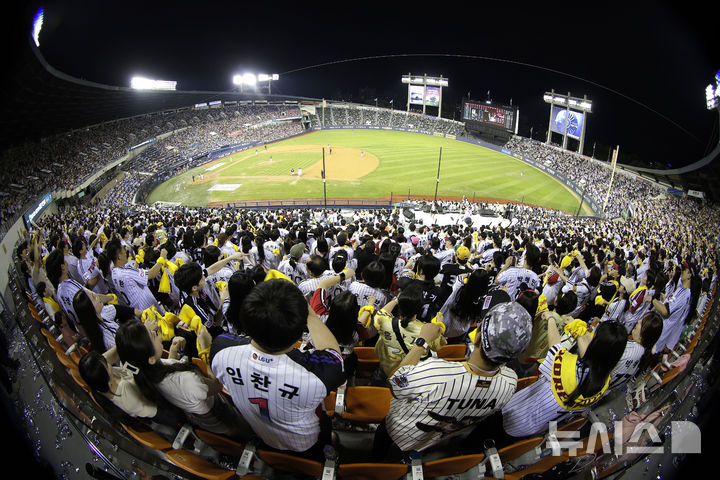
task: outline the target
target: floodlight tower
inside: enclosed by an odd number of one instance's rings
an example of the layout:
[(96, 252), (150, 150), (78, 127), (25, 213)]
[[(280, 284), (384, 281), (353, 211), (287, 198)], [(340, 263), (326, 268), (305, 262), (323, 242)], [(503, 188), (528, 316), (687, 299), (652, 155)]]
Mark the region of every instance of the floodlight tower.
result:
[(708, 110), (716, 109), (720, 116), (720, 71), (719, 69), (715, 76), (715, 85), (709, 84), (706, 88), (706, 106)]
[[(408, 84), (407, 110), (409, 113), (411, 104), (422, 104), (423, 112), (421, 113), (426, 114), (426, 106), (438, 106), (438, 111), (437, 117), (440, 118), (442, 109), (442, 87), (448, 87), (448, 79), (442, 76), (438, 77), (431, 77), (426, 74), (422, 76), (409, 74), (402, 76), (402, 83)], [(418, 95), (419, 92), (414, 91), (413, 86), (422, 88), (422, 94)]]
[(233, 84), (243, 92), (246, 90), (250, 90), (254, 92), (258, 91), (258, 89), (262, 92), (263, 89), (267, 89), (267, 94), (271, 95), (271, 85), (273, 81), (277, 81), (279, 78), (279, 74), (263, 74), (245, 73), (243, 74), (237, 74), (233, 76)]
[[(572, 97), (569, 92), (568, 95), (557, 94), (553, 89), (551, 92), (546, 92), (543, 98), (545, 102), (551, 104), (549, 127), (547, 133), (547, 138), (546, 143), (550, 144), (553, 130), (553, 124), (561, 123), (562, 127), (562, 131), (554, 130), (563, 135), (563, 141), (562, 148), (567, 150), (567, 140), (569, 135), (579, 140), (579, 146), (578, 153), (582, 154), (584, 146), (586, 126), (587, 122), (586, 118), (586, 114), (592, 113), (592, 104), (586, 95), (582, 98)], [(572, 132), (573, 126), (573, 122), (577, 122), (579, 117), (581, 125), (580, 124), (581, 131), (578, 138), (577, 134)], [(560, 110), (552, 107), (557, 107), (564, 108), (564, 110)], [(558, 118), (554, 118), (556, 114)]]

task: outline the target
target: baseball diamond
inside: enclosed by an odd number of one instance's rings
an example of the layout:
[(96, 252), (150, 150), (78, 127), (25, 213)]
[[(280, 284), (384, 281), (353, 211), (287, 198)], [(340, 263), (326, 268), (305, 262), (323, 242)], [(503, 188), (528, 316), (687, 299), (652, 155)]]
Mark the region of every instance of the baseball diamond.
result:
[[(351, 129), (345, 130), (317, 131), (269, 144), (267, 149), (250, 148), (199, 166), (174, 177), (159, 185), (151, 193), (146, 202), (171, 201), (190, 206), (222, 205), (242, 200), (323, 199), (322, 171), (324, 147), (328, 199), (373, 199), (394, 197), (433, 198), (440, 159), (438, 199), (473, 198), (477, 201), (488, 200), (537, 205), (574, 214), (580, 205), (580, 197), (560, 181), (520, 160), (486, 148), (458, 140), (408, 132)], [(593, 215), (591, 208), (583, 203), (582, 214)], [(238, 188), (223, 188), (224, 184), (243, 185)], [(302, 176), (298, 176), (298, 169), (302, 169)]]

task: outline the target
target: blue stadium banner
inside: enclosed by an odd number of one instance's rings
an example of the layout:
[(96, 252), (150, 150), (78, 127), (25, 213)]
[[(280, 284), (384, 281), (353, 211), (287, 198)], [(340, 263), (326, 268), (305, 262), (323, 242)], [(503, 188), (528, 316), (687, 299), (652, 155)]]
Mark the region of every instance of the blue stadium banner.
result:
[(41, 198), (38, 203), (27, 211), (23, 216), (25, 225), (29, 231), (32, 227), (32, 222), (41, 215), (44, 210), (51, 204), (53, 200), (52, 196), (49, 192)]
[(675, 189), (668, 187), (667, 190), (668, 193), (674, 195), (679, 196), (683, 196), (683, 191)]

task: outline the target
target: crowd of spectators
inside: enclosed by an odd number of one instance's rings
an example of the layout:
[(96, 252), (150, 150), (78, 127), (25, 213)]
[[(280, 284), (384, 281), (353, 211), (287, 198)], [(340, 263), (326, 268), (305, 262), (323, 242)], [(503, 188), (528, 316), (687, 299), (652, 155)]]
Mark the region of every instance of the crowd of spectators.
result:
[(612, 171), (600, 162), (557, 147), (523, 137), (515, 137), (506, 143), (505, 148), (515, 153), (519, 153), (559, 172), (578, 186), (583, 194), (593, 199), (596, 205), (602, 208), (608, 198), (605, 214), (612, 218), (620, 216), (623, 210), (628, 208), (634, 201), (663, 192), (648, 182), (642, 182), (618, 172), (614, 176), (609, 198), (608, 189), (611, 183)]
[(320, 107), (316, 108), (316, 113), (310, 117), (312, 128), (333, 127), (385, 127), (420, 130), (426, 132), (436, 132), (459, 136), (464, 132), (464, 123), (441, 118), (404, 111), (348, 104), (329, 104), (324, 109)]
[[(6, 150), (0, 154), (0, 161), (6, 168), (0, 175), (0, 179), (7, 187), (0, 199), (0, 225), (6, 229), (11, 224), (29, 203), (43, 193), (76, 188), (100, 169), (128, 154), (130, 147), (167, 133), (176, 132), (173, 136), (176, 145), (185, 149), (184, 154), (192, 157), (206, 153), (228, 144), (247, 142), (262, 138), (282, 138), (302, 131), (301, 123), (289, 121), (300, 117), (300, 109), (295, 106), (273, 105), (230, 105), (217, 108), (191, 108), (151, 114), (107, 123), (78, 130)], [(287, 122), (276, 125), (274, 121)]]
[[(324, 460), (324, 446), (332, 442), (332, 428), (320, 408), (326, 395), (344, 385), (370, 384), (393, 391), (388, 416), (379, 424), (368, 461), (396, 461), (416, 452), (481, 453), (484, 439), (492, 438), (498, 447), (546, 432), (551, 421), (566, 421), (601, 403), (676, 347), (685, 331), (702, 313), (716, 280), (719, 209), (692, 199), (634, 194), (635, 215), (626, 222), (570, 216), (536, 207), (515, 206), (513, 222), (448, 221), (430, 204), (432, 219), (422, 224), (395, 210), (332, 211), (295, 209), (260, 211), (225, 208), (156, 208), (139, 204), (131, 211), (114, 207), (71, 208), (46, 218), (18, 250), (29, 289), (44, 298), (48, 311), (62, 327), (68, 345), (79, 342), (91, 350), (79, 364), (86, 382), (129, 415), (172, 424), (179, 420), (244, 442), (257, 435), (262, 447)], [(373, 346), (381, 366), (369, 377), (359, 376), (354, 346)], [(105, 361), (131, 370), (132, 390), (111, 390)], [(441, 360), (435, 352), (448, 343), (464, 347), (466, 361)], [(469, 218), (478, 207), (465, 200), (442, 205)], [(539, 381), (515, 394), (518, 379), (539, 372)], [(183, 354), (206, 363), (208, 374), (180, 360)], [(483, 204), (483, 210), (503, 211), (505, 206)], [(160, 344), (171, 353), (161, 361)], [(157, 151), (147, 154), (163, 162)]]

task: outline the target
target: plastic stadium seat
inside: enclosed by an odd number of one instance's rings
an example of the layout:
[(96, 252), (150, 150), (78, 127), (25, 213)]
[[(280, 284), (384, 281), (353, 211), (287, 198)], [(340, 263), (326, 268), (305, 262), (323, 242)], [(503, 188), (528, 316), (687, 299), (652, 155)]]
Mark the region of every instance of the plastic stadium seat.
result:
[[(543, 458), (523, 469), (513, 472), (513, 474), (520, 478), (533, 473), (540, 474), (549, 470), (558, 464), (566, 462), (570, 460), (568, 456), (564, 455), (552, 456), (552, 455)], [(504, 477), (508, 479), (508, 476)]]
[(437, 352), (437, 357), (450, 361), (463, 361), (467, 360), (466, 354), (467, 348), (465, 344), (454, 344), (452, 345), (446, 345), (441, 348)]
[(341, 464), (338, 469), (338, 478), (346, 480), (398, 480), (406, 474), (408, 469), (408, 465), (404, 464), (363, 463), (355, 464)]
[(557, 427), (557, 431), (577, 431), (581, 429), (584, 424), (588, 421), (586, 417), (580, 417), (582, 418), (575, 419)]
[(518, 379), (517, 383), (516, 392), (517, 392), (536, 382), (538, 380), (539, 376), (534, 376), (526, 377)]
[(443, 477), (460, 474), (469, 470), (479, 464), (485, 459), (485, 454), (476, 454), (460, 456), (435, 460), (423, 463), (423, 478)]
[(137, 441), (143, 445), (153, 449), (162, 451), (171, 449), (172, 445), (169, 441), (154, 431), (150, 429), (147, 431), (139, 431), (125, 424), (121, 423), (124, 430)]
[(370, 376), (379, 366), (379, 360), (373, 347), (354, 347), (354, 352), (358, 359), (356, 370), (356, 376), (361, 377)]
[(197, 357), (193, 357), (192, 359), (192, 363), (199, 367), (202, 372), (205, 376), (208, 376), (208, 365), (201, 359)]
[(57, 342), (49, 346), (54, 350), (59, 361), (68, 369), (77, 368), (77, 363), (73, 361), (73, 359), (67, 355), (66, 356), (65, 349)]
[(322, 477), (323, 465), (319, 462), (287, 454), (264, 450), (258, 450), (257, 455), (262, 461), (277, 470), (299, 474), (314, 477)]
[(71, 376), (75, 382), (85, 390), (88, 392), (92, 392), (89, 386), (83, 379), (79, 372), (79, 371), (76, 366), (75, 368), (70, 368), (68, 369)]
[(226, 469), (218, 466), (192, 452), (185, 450), (172, 450), (165, 453), (169, 461), (188, 472), (203, 478), (210, 480), (224, 480), (229, 478), (235, 476), (235, 471)]
[(345, 405), (344, 410), (341, 415), (343, 419), (356, 422), (371, 423), (379, 423), (386, 417), (389, 412), (392, 395), (390, 389), (382, 387), (364, 386), (352, 386), (347, 388), (345, 398)]
[(232, 457), (239, 458), (243, 453), (245, 446), (227, 437), (207, 431), (195, 428), (194, 431), (195, 435), (203, 442), (222, 454)]
[(498, 450), (498, 455), (503, 463), (513, 460), (538, 447), (546, 439), (543, 437), (536, 437), (531, 439), (523, 440)]

